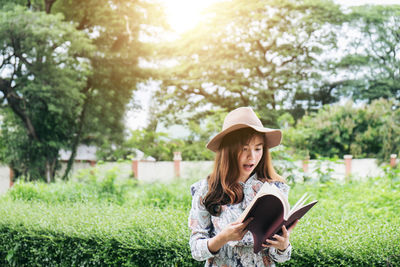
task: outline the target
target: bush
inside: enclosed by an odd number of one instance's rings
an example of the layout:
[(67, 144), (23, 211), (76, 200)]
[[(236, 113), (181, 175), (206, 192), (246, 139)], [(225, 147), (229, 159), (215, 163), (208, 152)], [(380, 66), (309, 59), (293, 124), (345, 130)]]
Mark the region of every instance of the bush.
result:
[(288, 128), (284, 134), (285, 138), (284, 140), (285, 144), (295, 150), (294, 152), (299, 153), (299, 149), (307, 152), (312, 158), (316, 158), (320, 156), (327, 157), (333, 157), (337, 156), (342, 159), (345, 154), (351, 154), (355, 157), (363, 158), (368, 157), (379, 158), (377, 159), (388, 161), (391, 154), (396, 153), (400, 150), (400, 109), (393, 110), (394, 102), (382, 99), (371, 102), (371, 104), (357, 107), (350, 101), (343, 106), (337, 105), (330, 106), (326, 105), (316, 113), (304, 117), (300, 120), (295, 128)]
[(330, 182), (319, 184), (296, 185), (296, 191), (292, 191), (289, 199), (296, 200), (305, 192), (312, 192), (314, 196), (320, 202), (299, 223), (292, 235), (292, 242), (294, 249), (292, 260), (284, 264), (285, 266), (394, 266), (400, 263), (400, 246), (396, 245), (400, 237), (398, 229), (400, 225), (400, 218), (395, 214), (400, 214), (400, 207), (397, 202), (400, 197), (400, 186), (398, 182), (395, 188), (391, 188), (390, 184), (387, 179), (376, 178), (366, 182), (351, 182), (347, 184), (341, 184)]
[(125, 195), (137, 186), (138, 184), (136, 180), (129, 180), (117, 181), (117, 170), (108, 170), (103, 177), (99, 177), (96, 169), (93, 168), (89, 170), (82, 170), (79, 177), (70, 181), (60, 181), (56, 183), (50, 184), (42, 182), (25, 182), (21, 180), (14, 184), (13, 188), (8, 194), (10, 198), (14, 200), (33, 201), (39, 201), (49, 203), (78, 202), (112, 202), (118, 204), (122, 204), (125, 200)]
[[(82, 177), (80, 182), (57, 183), (48, 186), (26, 183), (21, 183), (0, 199), (0, 266), (11, 266), (203, 266), (204, 263), (194, 261), (191, 257), (188, 244), (189, 232), (187, 225), (187, 218), (191, 203), (190, 188), (191, 180), (182, 180), (167, 184), (132, 184), (125, 191), (126, 181), (104, 177), (95, 179), (100, 183), (105, 179), (106, 183), (93, 189), (93, 176)], [(290, 192), (290, 203), (296, 201), (305, 192), (309, 192), (320, 202), (300, 222), (291, 236), (291, 241), (294, 248), (292, 259), (281, 266), (394, 266), (400, 264), (399, 228), (400, 224), (398, 199), (400, 199), (400, 182), (396, 179), (389, 181), (386, 177), (372, 179), (365, 182), (335, 183), (328, 181), (324, 183), (297, 183)], [(102, 199), (99, 193), (105, 185), (108, 198)], [(120, 196), (121, 201), (116, 201), (117, 197), (109, 197), (123, 191)], [(80, 192), (73, 197), (65, 197), (76, 190)]]
[(0, 220), (0, 266), (7, 266), (149, 266), (164, 266), (168, 265), (191, 266), (190, 253), (187, 246), (188, 232), (186, 228), (186, 211), (170, 208), (166, 209), (125, 207), (113, 205), (86, 203), (64, 204), (30, 203), (19, 201), (10, 201), (2, 200), (0, 210), (3, 215)]

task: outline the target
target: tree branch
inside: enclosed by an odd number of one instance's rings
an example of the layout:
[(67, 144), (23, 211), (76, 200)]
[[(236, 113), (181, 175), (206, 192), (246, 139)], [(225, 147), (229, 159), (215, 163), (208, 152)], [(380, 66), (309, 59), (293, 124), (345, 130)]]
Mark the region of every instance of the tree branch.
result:
[(260, 66), (257, 66), (256, 69), (257, 73), (262, 77), (265, 77), (265, 74), (261, 71)]
[(25, 103), (24, 99), (20, 97), (14, 92), (12, 90), (8, 90), (10, 91), (6, 94), (7, 103), (8, 102), (10, 107), (19, 118), (21, 119), (25, 126), (28, 132), (28, 135), (32, 137), (34, 140), (39, 141), (39, 139), (36, 132), (34, 127), (29, 117), (26, 113), (26, 109), (25, 111), (21, 106), (21, 102)]
[[(13, 55), (11, 55), (5, 59), (2, 60), (2, 64), (0, 66), (0, 70), (5, 64), (9, 63), (9, 61)], [(4, 54), (3, 55), (4, 57)]]
[(26, 58), (22, 56), (23, 55), (18, 52), (14, 52), (14, 55), (17, 57), (24, 63), (30, 67), (32, 66), (32, 63), (28, 62)]
[(78, 128), (75, 136), (72, 142), (71, 149), (71, 154), (69, 159), (68, 160), (66, 169), (63, 175), (62, 180), (66, 180), (72, 168), (73, 163), (76, 156), (78, 146), (81, 141), (81, 137), (83, 130), (84, 123), (86, 115), (86, 111), (89, 103), (90, 101), (90, 94), (88, 94), (89, 91), (92, 85), (91, 84), (90, 80), (88, 80), (87, 84), (83, 91), (87, 97), (84, 100), (84, 101), (81, 113), (79, 114), (78, 123)]
[(88, 16), (87, 9), (84, 9), (84, 15), (81, 21), (80, 20), (78, 27), (77, 25), (77, 30), (81, 30), (85, 29), (88, 25), (89, 19), (88, 21)]
[(268, 61), (266, 57), (267, 52), (271, 49), (273, 45), (271, 43), (269, 46), (265, 47), (261, 44), (260, 40), (257, 40), (256, 43), (259, 48), (263, 54), (263, 57), (262, 57), (264, 61), (268, 66), (271, 62)]
[(45, 11), (48, 15), (49, 13), (50, 15), (51, 9), (53, 5), (56, 1), (57, 0), (44, 0), (45, 4)]

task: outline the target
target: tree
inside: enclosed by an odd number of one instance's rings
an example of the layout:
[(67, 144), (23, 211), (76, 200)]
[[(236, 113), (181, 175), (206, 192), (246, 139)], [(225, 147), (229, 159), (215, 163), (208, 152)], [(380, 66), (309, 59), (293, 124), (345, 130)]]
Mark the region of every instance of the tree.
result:
[(156, 96), (160, 106), (164, 107), (162, 114), (166, 117), (188, 111), (190, 120), (212, 113), (213, 109), (219, 108), (228, 111), (240, 106), (251, 106), (259, 112), (264, 124), (268, 126), (277, 127), (276, 120), (281, 110), (288, 109), (293, 110), (297, 118), (297, 110), (311, 109), (322, 104), (310, 97), (320, 88), (319, 78), (324, 74), (319, 70), (322, 65), (320, 54), (328, 47), (336, 47), (335, 34), (329, 25), (342, 22), (343, 16), (338, 6), (329, 1), (276, 1), (272, 0), (256, 1), (237, 1), (220, 2), (208, 11), (204, 23), (181, 39), (177, 45), (165, 49), (164, 53), (178, 62), (176, 66), (164, 71), (165, 75), (160, 78), (163, 82), (161, 89)]
[(373, 101), (370, 105), (366, 104), (360, 107), (356, 107), (353, 102), (349, 102), (344, 105), (326, 105), (316, 113), (304, 116), (298, 123), (296, 127), (287, 129), (284, 133), (285, 138), (282, 142), (298, 153), (300, 149), (308, 152), (311, 157), (315, 158), (319, 156), (332, 157), (342, 157), (346, 154), (351, 154), (355, 157), (361, 158), (366, 157), (375, 157), (381, 160), (389, 161), (390, 154), (398, 153), (400, 146), (400, 110), (391, 108), (395, 105), (395, 101), (391, 100), (378, 99)]
[(2, 159), (13, 168), (16, 173), (27, 176), (31, 179), (38, 179), (46, 177), (47, 181), (53, 181), (56, 167), (59, 148), (66, 148), (74, 135), (75, 119), (81, 110), (84, 96), (80, 93), (86, 82), (86, 77), (90, 71), (90, 66), (84, 56), (90, 54), (93, 49), (89, 39), (83, 33), (76, 30), (73, 24), (63, 22), (62, 15), (48, 15), (42, 12), (33, 12), (19, 6), (9, 6), (0, 13), (0, 37), (1, 43), (0, 86), (3, 121), (2, 128), (3, 142), (7, 149), (3, 152)]
[(90, 58), (93, 68), (93, 72), (88, 78), (86, 86), (82, 92), (85, 96), (85, 101), (79, 117), (79, 124), (76, 130), (75, 139), (71, 146), (72, 153), (64, 177), (66, 177), (74, 159), (77, 147), (80, 142), (94, 142), (100, 145), (104, 143), (122, 143), (124, 127), (123, 120), (127, 105), (132, 97), (132, 91), (136, 89), (138, 83), (146, 79), (151, 75), (151, 71), (139, 66), (139, 58), (145, 59), (151, 57), (153, 46), (141, 40), (140, 35), (151, 38), (155, 33), (154, 28), (163, 27), (163, 14), (161, 8), (156, 2), (143, 0), (133, 2), (128, 0), (121, 1), (91, 0), (87, 1), (73, 0), (57, 0), (51, 12), (61, 12), (66, 16), (66, 20), (78, 23), (77, 29), (88, 33), (96, 47), (96, 53), (92, 54)]
[(400, 101), (400, 75), (399, 71), (400, 61), (399, 57), (400, 45), (400, 36), (399, 32), (400, 24), (400, 6), (371, 6), (356, 6), (351, 14), (352, 21), (351, 28), (353, 33), (351, 37), (353, 41), (349, 43), (348, 51), (348, 55), (340, 62), (339, 67), (343, 68), (349, 74), (346, 81), (343, 85), (343, 90), (355, 100), (366, 100), (370, 102), (375, 99), (383, 98), (387, 99), (394, 98)]
[[(139, 66), (139, 60), (152, 56), (152, 45), (142, 41), (151, 38), (158, 26), (162, 26), (163, 18), (161, 7), (152, 1), (141, 0), (133, 2), (128, 0), (122, 1), (97, 1), (91, 0), (87, 1), (69, 0), (29, 0), (25, 1), (19, 0), (17, 4), (26, 6), (33, 11), (45, 11), (47, 15), (62, 13), (66, 23), (75, 25), (75, 29), (90, 38), (95, 48), (95, 52), (84, 56), (86, 56), (91, 66), (91, 72), (86, 74), (85, 85), (78, 91), (83, 97), (83, 102), (76, 106), (75, 123), (70, 129), (71, 134), (68, 140), (68, 147), (72, 152), (63, 178), (67, 178), (75, 157), (77, 148), (80, 143), (95, 143), (99, 145), (103, 143), (114, 143), (122, 142), (124, 127), (123, 119), (128, 102), (131, 100), (132, 92), (139, 82), (149, 77), (150, 71)], [(2, 0), (0, 4), (4, 5), (10, 1)], [(83, 55), (76, 53), (75, 58)], [(44, 76), (47, 70), (42, 70)]]

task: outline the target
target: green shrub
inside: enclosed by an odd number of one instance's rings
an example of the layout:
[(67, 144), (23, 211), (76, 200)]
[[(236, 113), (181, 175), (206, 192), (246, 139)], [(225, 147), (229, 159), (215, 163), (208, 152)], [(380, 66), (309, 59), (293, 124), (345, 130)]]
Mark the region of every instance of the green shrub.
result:
[(382, 161), (388, 162), (391, 154), (398, 153), (400, 146), (400, 109), (393, 109), (395, 102), (388, 100), (381, 99), (373, 101), (371, 104), (366, 104), (360, 107), (355, 106), (353, 102), (349, 102), (344, 105), (326, 105), (317, 112), (305, 116), (298, 122), (296, 127), (284, 130), (284, 144), (292, 148), (294, 153), (299, 153), (299, 149), (304, 151), (303, 156), (309, 154), (312, 158), (325, 157), (333, 157), (337, 156), (342, 159), (345, 154), (351, 154), (355, 157), (362, 158), (368, 157), (377, 158)]
[(393, 190), (386, 179), (375, 178), (365, 182), (353, 182), (344, 184), (329, 182), (321, 184), (296, 185), (296, 191), (291, 192), (290, 198), (292, 202), (296, 200), (305, 192), (311, 192), (319, 202), (299, 223), (292, 235), (292, 242), (294, 249), (292, 260), (282, 265), (285, 266), (394, 266), (400, 263), (400, 246), (398, 242), (400, 235), (399, 231), (400, 219), (396, 214), (400, 214), (400, 207), (398, 203), (400, 196), (400, 184)]
[[(11, 266), (203, 266), (204, 263), (194, 261), (191, 257), (188, 244), (189, 232), (187, 225), (187, 218), (191, 203), (190, 188), (191, 180), (182, 180), (167, 184), (131, 184), (126, 190), (120, 189), (127, 185), (113, 176), (94, 178), (90, 176), (82, 177), (80, 182), (57, 183), (47, 186), (40, 184), (21, 183), (0, 200), (0, 266)], [(400, 224), (400, 207), (398, 203), (400, 196), (400, 181), (396, 180), (390, 181), (386, 177), (360, 182), (341, 183), (329, 181), (322, 183), (297, 183), (290, 193), (290, 200), (292, 204), (305, 192), (310, 192), (319, 202), (300, 222), (291, 236), (291, 242), (294, 248), (292, 260), (280, 265), (287, 266), (395, 266), (400, 264), (399, 228)], [(110, 201), (117, 192), (125, 192), (120, 195), (123, 201)], [(67, 193), (74, 192), (79, 187), (77, 197), (66, 198)], [(99, 186), (94, 190), (90, 181), (99, 181)], [(101, 200), (99, 192), (106, 192), (106, 199)]]
[(7, 266), (149, 266), (160, 266), (169, 265), (190, 266), (192, 261), (187, 245), (188, 233), (186, 223), (186, 211), (175, 209), (140, 208), (104, 204), (86, 203), (49, 204), (40, 202), (32, 203), (21, 201), (2, 200), (0, 206), (0, 214), (4, 215), (0, 219), (0, 266)]
[(82, 170), (80, 174), (76, 178), (69, 181), (60, 181), (56, 183), (49, 184), (42, 182), (29, 182), (19, 181), (15, 183), (8, 195), (12, 200), (39, 201), (50, 203), (75, 202), (86, 202), (90, 201), (111, 202), (118, 204), (122, 204), (125, 200), (126, 194), (138, 186), (138, 181), (133, 179), (118, 180), (117, 178), (118, 174), (116, 169), (112, 169), (106, 172), (103, 177), (99, 176), (96, 169), (94, 168), (87, 170)]

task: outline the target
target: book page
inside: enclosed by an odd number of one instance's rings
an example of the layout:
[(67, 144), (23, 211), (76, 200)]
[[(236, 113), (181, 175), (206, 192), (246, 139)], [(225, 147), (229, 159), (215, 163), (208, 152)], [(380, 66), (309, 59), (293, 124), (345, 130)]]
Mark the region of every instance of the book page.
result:
[(258, 198), (265, 195), (273, 195), (277, 197), (282, 203), (284, 208), (284, 217), (289, 214), (290, 208), (287, 198), (275, 185), (272, 185), (267, 182), (265, 182), (251, 202), (249, 204), (242, 214), (239, 216), (238, 221), (243, 222), (243, 221)]
[(285, 219), (286, 220), (293, 214), (297, 212), (299, 210), (308, 205), (312, 203), (316, 202), (318, 201), (313, 201), (307, 204), (305, 204), (309, 197), (308, 193), (305, 193), (296, 203), (291, 209), (289, 213)]
[(305, 202), (309, 197), (307, 192), (303, 194), (303, 195), (296, 203), (291, 209), (290, 213), (294, 213), (292, 212), (296, 210), (300, 207), (303, 206), (303, 205)]
[(290, 228), (291, 225), (297, 220), (302, 218), (318, 201), (315, 200), (305, 205), (298, 206), (298, 208), (290, 213), (290, 215), (288, 219), (285, 219), (285, 223), (286, 228)]

